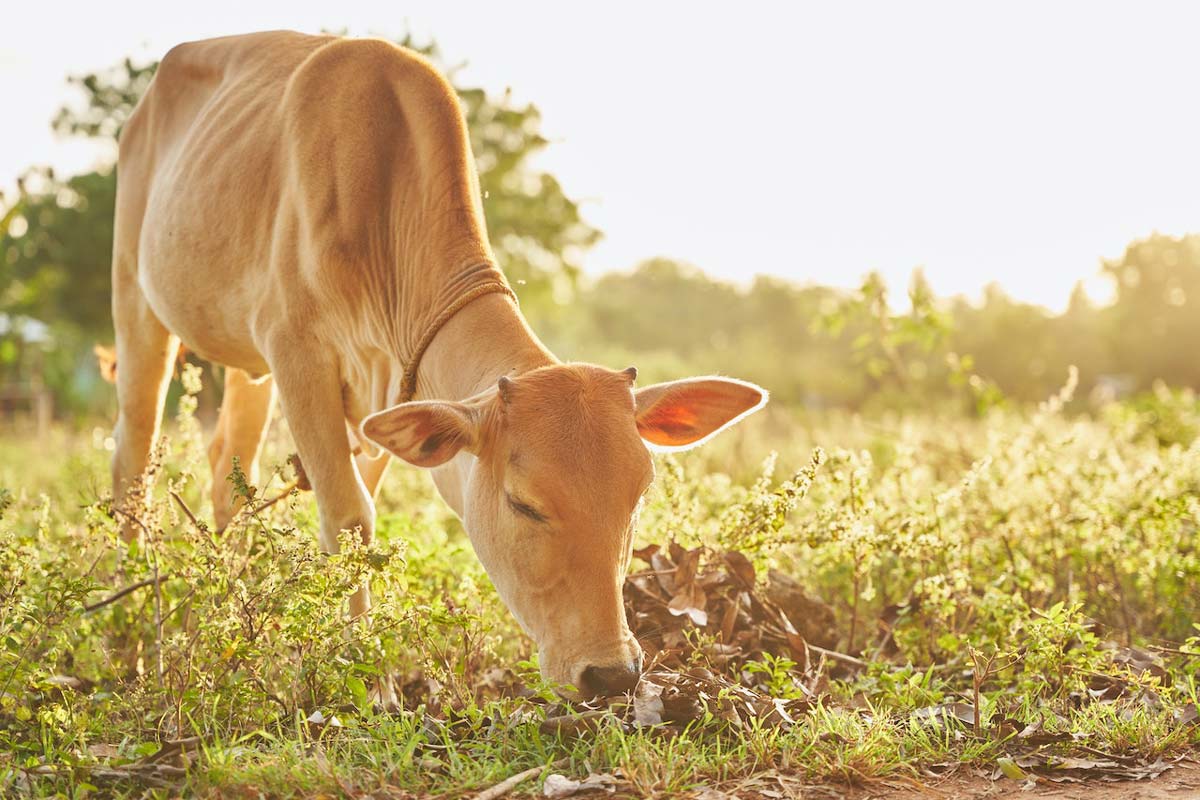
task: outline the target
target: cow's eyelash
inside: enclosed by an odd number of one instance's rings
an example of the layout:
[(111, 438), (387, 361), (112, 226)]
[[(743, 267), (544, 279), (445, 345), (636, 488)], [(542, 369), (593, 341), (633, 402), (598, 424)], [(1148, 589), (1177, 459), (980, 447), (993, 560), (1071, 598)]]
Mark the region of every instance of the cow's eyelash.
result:
[(506, 492), (506, 499), (513, 511), (534, 521), (539, 522), (545, 522), (546, 518), (544, 515), (531, 506), (516, 499), (511, 495)]

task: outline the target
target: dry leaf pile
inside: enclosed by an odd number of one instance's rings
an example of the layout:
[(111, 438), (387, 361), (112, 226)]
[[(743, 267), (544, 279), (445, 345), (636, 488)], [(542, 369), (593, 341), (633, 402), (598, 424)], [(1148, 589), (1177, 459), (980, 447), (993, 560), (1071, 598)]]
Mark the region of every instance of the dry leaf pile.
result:
[(795, 724), (799, 716), (811, 709), (816, 693), (798, 683), (802, 696), (790, 699), (779, 698), (735, 682), (698, 666), (685, 672), (654, 670), (643, 675), (634, 692), (632, 707), (632, 722), (639, 726), (654, 726), (668, 724), (679, 726), (708, 719), (726, 722), (736, 729), (747, 730), (758, 727), (788, 727)]
[[(755, 567), (744, 554), (732, 550), (718, 554), (701, 547), (688, 550), (673, 541), (666, 549), (654, 544), (634, 552), (649, 567), (627, 577), (624, 591), (627, 617), (650, 662), (660, 666), (680, 667), (692, 663), (696, 641), (712, 670), (735, 673), (747, 660), (765, 653), (791, 658), (802, 671), (809, 668), (813, 647), (828, 650), (837, 641), (833, 612), (826, 604), (808, 597), (794, 580), (774, 570), (769, 574), (766, 588), (759, 586)], [(688, 640), (690, 631), (707, 634), (694, 642)]]
[(1004, 737), (1007, 755), (998, 759), (991, 776), (994, 780), (1002, 776), (1021, 781), (1047, 780), (1055, 783), (1093, 781), (1151, 780), (1171, 768), (1174, 762), (1158, 757), (1108, 752), (1089, 745), (1084, 737), (1076, 733), (1044, 730), (1041, 722), (1031, 723), (1015, 733), (1010, 733), (1012, 720), (1002, 719), (994, 727), (993, 735)]

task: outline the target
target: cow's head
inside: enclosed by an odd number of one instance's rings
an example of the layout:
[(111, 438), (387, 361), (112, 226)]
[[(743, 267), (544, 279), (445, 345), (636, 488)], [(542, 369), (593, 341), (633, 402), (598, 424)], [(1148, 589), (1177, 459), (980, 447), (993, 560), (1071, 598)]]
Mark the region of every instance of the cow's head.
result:
[(688, 449), (765, 404), (766, 392), (753, 384), (717, 377), (693, 378), (635, 389), (636, 370), (614, 371), (591, 365), (569, 364), (544, 367), (513, 378), (501, 378), (495, 388), (463, 402), (423, 401), (405, 403), (368, 417), (361, 428), (368, 437), (411, 464), (437, 468), (464, 451), (476, 457), (464, 466), (463, 521), (477, 553), (504, 602), (539, 646), (541, 670), (548, 679), (578, 687), (585, 694), (615, 692), (631, 688), (641, 670), (642, 652), (625, 619), (622, 594), (640, 502), (655, 475), (649, 449)]

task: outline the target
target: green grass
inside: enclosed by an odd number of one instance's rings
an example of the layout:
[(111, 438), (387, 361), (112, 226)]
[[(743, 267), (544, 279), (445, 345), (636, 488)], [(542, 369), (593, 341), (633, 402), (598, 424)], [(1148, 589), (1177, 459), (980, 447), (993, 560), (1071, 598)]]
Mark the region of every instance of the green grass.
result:
[[(317, 550), (313, 498), (300, 495), (214, 536), (167, 494), (173, 491), (202, 522), (210, 517), (203, 444), (187, 403), (172, 425), (153, 493), (138, 516), (149, 534), (139, 547), (120, 544), (108, 504), (106, 430), (54, 431), (48, 442), (12, 435), (0, 445), (0, 793), (266, 796), (452, 796), (552, 762), (568, 777), (615, 772), (634, 795), (670, 794), (777, 773), (809, 781), (857, 782), (967, 763), (990, 766), (1015, 753), (1104, 753), (1141, 763), (1200, 746), (1200, 728), (1186, 724), (1200, 681), (1200, 444), (1177, 431), (1200, 430), (1195, 407), (1112, 406), (1091, 417), (1067, 417), (1056, 400), (1038, 410), (997, 412), (983, 419), (795, 417), (777, 408), (693, 454), (660, 460), (658, 484), (643, 514), (641, 540), (744, 551), (760, 569), (779, 568), (833, 608), (838, 651), (861, 657), (866, 668), (800, 675), (791, 661), (745, 652), (724, 672), (742, 683), (784, 694), (796, 679), (821, 683), (823, 698), (792, 727), (738, 730), (710, 715), (685, 726), (638, 728), (611, 716), (571, 736), (540, 731), (545, 716), (569, 713), (537, 679), (533, 650), (499, 601), (456, 521), (417, 470), (392, 467), (382, 494), (376, 545), (326, 557)], [(372, 582), (377, 607), (370, 623), (346, 627), (345, 598), (364, 576)], [(260, 499), (279, 491), (289, 446), (282, 429), (269, 442)], [(382, 671), (404, 685), (405, 712), (385, 713), (373, 707), (369, 691)], [(971, 705), (978, 687), (981, 725), (929, 720), (929, 708), (950, 702)], [(164, 742), (193, 738), (182, 756), (154, 759)], [(148, 584), (93, 612), (83, 607), (145, 580)], [(826, 454), (809, 486), (815, 446)], [(307, 721), (317, 711), (341, 725)], [(684, 657), (704, 666), (700, 649)]]

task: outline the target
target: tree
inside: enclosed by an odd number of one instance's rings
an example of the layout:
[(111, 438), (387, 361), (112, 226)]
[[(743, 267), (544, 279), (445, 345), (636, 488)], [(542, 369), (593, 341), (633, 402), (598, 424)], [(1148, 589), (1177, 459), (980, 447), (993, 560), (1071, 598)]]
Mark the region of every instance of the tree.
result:
[[(16, 201), (0, 212), (0, 314), (36, 317), (63, 333), (63, 341), (110, 340), (112, 219), (117, 177), (112, 166), (62, 180), (46, 169), (31, 169), (21, 181)], [(482, 89), (456, 86), (468, 121), (472, 146), (479, 168), (484, 210), (496, 255), (529, 313), (553, 316), (575, 289), (582, 253), (600, 238), (552, 175), (532, 168), (530, 158), (548, 144), (540, 132), (541, 114), (533, 104), (515, 105), (509, 94), (492, 99)], [(114, 160), (120, 131), (153, 78), (158, 62), (138, 64), (128, 59), (108, 69), (69, 79), (83, 94), (83, 104), (64, 106), (53, 120), (53, 128), (63, 135), (82, 136), (103, 142)], [(435, 44), (419, 45), (408, 36), (399, 43), (439, 60)]]
[(1178, 385), (1200, 387), (1200, 361), (1195, 354), (1200, 335), (1200, 235), (1191, 235), (1178, 238), (1156, 234), (1128, 246), (1121, 259), (1104, 263), (1104, 271), (1116, 284), (1117, 298), (1112, 310), (1111, 347), (1122, 370), (1136, 376), (1143, 389), (1159, 379)]
[(115, 189), (112, 170), (92, 172), (61, 180), (50, 169), (32, 170), (19, 181), (18, 199), (6, 212), (7, 223), (0, 231), (0, 255), (6, 268), (0, 274), (0, 308), (7, 314), (37, 318), (58, 329), (69, 327), (91, 337), (106, 339), (111, 336), (110, 301), (110, 269)]

